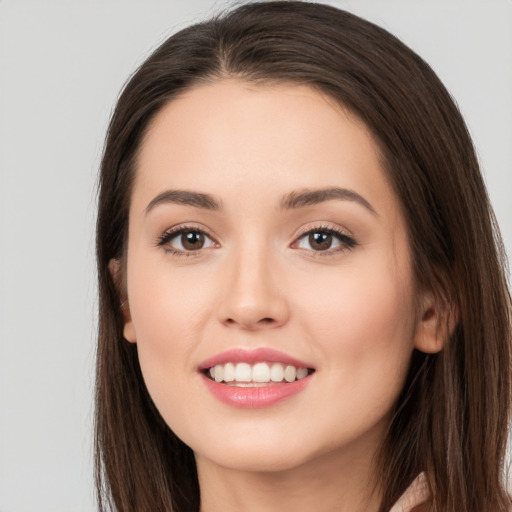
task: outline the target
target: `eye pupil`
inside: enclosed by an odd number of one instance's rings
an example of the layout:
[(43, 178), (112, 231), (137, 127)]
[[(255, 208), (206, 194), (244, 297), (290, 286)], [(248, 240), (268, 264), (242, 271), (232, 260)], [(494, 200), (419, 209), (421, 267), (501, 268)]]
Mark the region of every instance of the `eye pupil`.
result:
[(332, 244), (332, 235), (327, 233), (316, 232), (309, 235), (309, 242), (311, 247), (316, 250), (326, 250), (330, 248)]
[(182, 239), (181, 241), (184, 248), (188, 250), (196, 250), (202, 248), (205, 242), (205, 238), (203, 234), (195, 231), (187, 231), (182, 234)]

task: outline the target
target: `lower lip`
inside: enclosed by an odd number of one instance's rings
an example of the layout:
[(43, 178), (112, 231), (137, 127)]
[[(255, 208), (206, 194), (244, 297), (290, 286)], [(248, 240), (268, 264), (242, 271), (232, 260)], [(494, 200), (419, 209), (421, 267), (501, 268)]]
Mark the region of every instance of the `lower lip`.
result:
[(297, 394), (307, 386), (310, 380), (310, 376), (304, 378), (290, 383), (275, 384), (259, 387), (239, 387), (218, 383), (203, 375), (202, 378), (209, 391), (220, 401), (231, 406), (242, 408), (262, 408), (271, 406), (285, 399)]

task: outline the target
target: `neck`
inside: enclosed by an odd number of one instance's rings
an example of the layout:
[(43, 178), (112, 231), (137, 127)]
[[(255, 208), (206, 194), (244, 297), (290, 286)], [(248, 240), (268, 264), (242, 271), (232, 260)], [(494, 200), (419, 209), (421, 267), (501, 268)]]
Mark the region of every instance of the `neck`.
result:
[(378, 510), (381, 496), (380, 490), (371, 483), (371, 471), (373, 454), (366, 454), (362, 457), (343, 457), (341, 453), (332, 452), (290, 469), (275, 471), (244, 471), (222, 467), (208, 460), (196, 455), (201, 495), (201, 512), (259, 512), (263, 509), (267, 512), (335, 512), (373, 512)]

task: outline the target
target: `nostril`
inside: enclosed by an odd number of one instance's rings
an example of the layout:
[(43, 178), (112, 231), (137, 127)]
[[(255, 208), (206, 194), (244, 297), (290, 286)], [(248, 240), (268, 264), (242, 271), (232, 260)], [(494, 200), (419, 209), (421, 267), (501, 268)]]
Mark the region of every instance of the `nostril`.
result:
[[(261, 325), (269, 325), (274, 323), (277, 321), (273, 318), (269, 317), (264, 317), (254, 323), (256, 324), (251, 324), (254, 326), (258, 324)], [(226, 319), (225, 320), (225, 324), (230, 325), (236, 324), (238, 323), (243, 324), (243, 322), (236, 322), (238, 321), (232, 318), (228, 318)]]

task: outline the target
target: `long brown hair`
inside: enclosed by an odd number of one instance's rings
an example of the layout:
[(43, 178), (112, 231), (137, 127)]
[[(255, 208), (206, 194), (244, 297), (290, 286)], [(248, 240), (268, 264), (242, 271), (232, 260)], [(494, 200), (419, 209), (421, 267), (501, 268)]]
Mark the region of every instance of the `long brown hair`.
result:
[(111, 119), (101, 167), (97, 229), (97, 253), (99, 288), (99, 323), (96, 396), (96, 475), (100, 510), (113, 507), (120, 512), (199, 511), (199, 489), (193, 453), (165, 424), (148, 394), (139, 367), (136, 345), (123, 340), (123, 284), (114, 283), (108, 268), (111, 259), (122, 259), (127, 241), (128, 211), (137, 155), (144, 133), (156, 113), (179, 93), (198, 83), (234, 77), (253, 82), (278, 82), (307, 85), (327, 94), (363, 120), (372, 132), (381, 150), (383, 164), (403, 209), (408, 228), (417, 287), (431, 291), (457, 311), (459, 320), (440, 354), (430, 355), (414, 351), (406, 384), (396, 404), (394, 414), (376, 466), (383, 497), (380, 510), (386, 512), (418, 473), (425, 470), (432, 493), (431, 510), (437, 512), (493, 512), (506, 510), (510, 503), (504, 488), (503, 468), (510, 408), (511, 303), (504, 272), (504, 251), (468, 131), (454, 102), (429, 65), (387, 31), (348, 13), (326, 5), (282, 1), (250, 3), (173, 35), (146, 60), (125, 86)]

